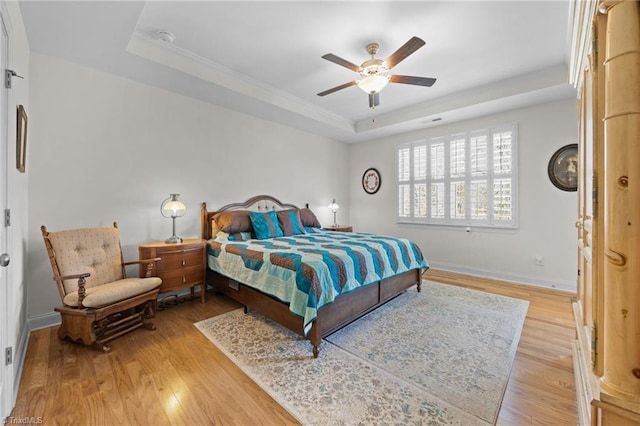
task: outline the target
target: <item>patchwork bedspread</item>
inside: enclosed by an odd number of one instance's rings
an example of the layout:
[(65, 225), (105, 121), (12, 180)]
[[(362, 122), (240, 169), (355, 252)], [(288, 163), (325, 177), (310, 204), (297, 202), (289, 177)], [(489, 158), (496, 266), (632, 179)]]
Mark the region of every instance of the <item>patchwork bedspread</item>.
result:
[(290, 311), (304, 319), (304, 333), (308, 333), (317, 314), (317, 310), (333, 301), (341, 294), (409, 270), (429, 268), (420, 248), (410, 240), (367, 233), (345, 233), (320, 230), (315, 233), (261, 240), (235, 241), (218, 241), (214, 239), (208, 241), (208, 267), (216, 272), (257, 289), (288, 304)]

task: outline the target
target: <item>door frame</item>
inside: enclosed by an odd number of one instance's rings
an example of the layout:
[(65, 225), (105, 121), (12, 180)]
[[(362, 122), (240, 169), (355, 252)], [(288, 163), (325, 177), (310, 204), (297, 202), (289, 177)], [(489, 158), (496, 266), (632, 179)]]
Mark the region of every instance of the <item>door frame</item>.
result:
[[(11, 277), (11, 263), (6, 267), (0, 267), (0, 349), (2, 356), (0, 363), (0, 418), (3, 419), (10, 415), (15, 400), (16, 390), (14, 381), (16, 360), (16, 329), (15, 306), (11, 302), (15, 300)], [(12, 163), (8, 155), (12, 152), (9, 148), (9, 127), (11, 122), (10, 117), (14, 116), (10, 109), (10, 94), (4, 83), (0, 83), (0, 213), (4, 218), (4, 212), (10, 204), (9, 195), (9, 171)], [(0, 71), (3, 77), (5, 69), (11, 69), (11, 27), (8, 9), (5, 1), (0, 1)], [(0, 253), (11, 253), (10, 227), (5, 226), (3, 218), (0, 222)], [(11, 347), (12, 355), (12, 363), (6, 364), (6, 349)]]

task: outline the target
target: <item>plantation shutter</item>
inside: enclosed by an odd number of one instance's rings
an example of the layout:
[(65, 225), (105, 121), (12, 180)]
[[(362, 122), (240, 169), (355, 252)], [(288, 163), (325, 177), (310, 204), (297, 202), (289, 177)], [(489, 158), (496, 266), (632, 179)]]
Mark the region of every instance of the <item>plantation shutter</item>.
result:
[(464, 226), (517, 227), (516, 200), (516, 151), (517, 129), (515, 123), (492, 128), (434, 138), (428, 140), (404, 144), (398, 147), (398, 221), (402, 222)]

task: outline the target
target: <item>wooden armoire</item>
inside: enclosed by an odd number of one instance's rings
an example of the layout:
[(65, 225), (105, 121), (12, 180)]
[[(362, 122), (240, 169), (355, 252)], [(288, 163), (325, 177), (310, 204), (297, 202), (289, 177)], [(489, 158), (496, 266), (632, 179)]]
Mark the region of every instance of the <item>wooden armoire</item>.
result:
[(573, 355), (579, 425), (640, 425), (640, 3), (635, 0), (613, 1), (577, 1), (573, 3), (573, 31), (570, 79), (578, 90), (579, 145), (578, 218), (576, 223), (578, 238), (578, 296), (574, 308), (576, 332)]

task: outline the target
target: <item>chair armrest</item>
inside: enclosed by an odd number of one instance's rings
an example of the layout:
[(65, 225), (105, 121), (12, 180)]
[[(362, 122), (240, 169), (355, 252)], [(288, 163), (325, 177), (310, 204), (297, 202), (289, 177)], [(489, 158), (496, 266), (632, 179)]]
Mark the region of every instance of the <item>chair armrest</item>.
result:
[(89, 277), (92, 274), (88, 273), (82, 273), (80, 274), (75, 274), (60, 276), (54, 276), (54, 281), (63, 280), (76, 279), (85, 278)]
[(161, 260), (161, 258), (157, 257), (155, 258), (146, 259), (142, 259), (135, 261), (122, 262), (122, 266), (123, 276), (127, 277), (126, 276), (125, 266), (133, 265), (138, 264), (142, 265), (143, 264), (147, 264), (147, 267), (145, 277), (149, 278), (149, 277), (153, 276), (154, 266), (157, 262)]
[(82, 273), (80, 274), (75, 274), (60, 276), (54, 276), (54, 280), (58, 281), (62, 281), (72, 279), (78, 279), (78, 302), (79, 306), (82, 306), (82, 302), (84, 299), (86, 294), (85, 292), (86, 278), (90, 277), (91, 273)]

